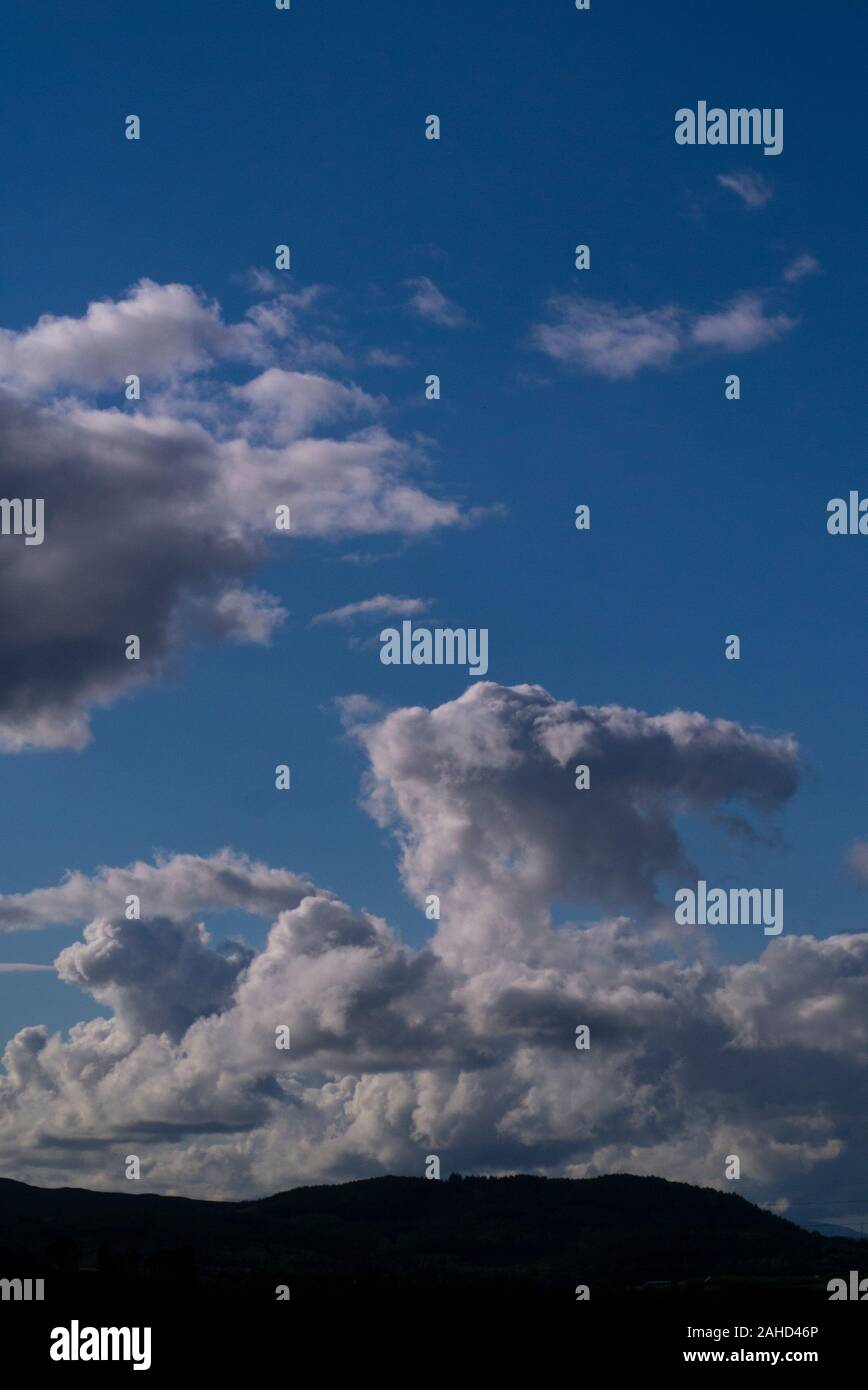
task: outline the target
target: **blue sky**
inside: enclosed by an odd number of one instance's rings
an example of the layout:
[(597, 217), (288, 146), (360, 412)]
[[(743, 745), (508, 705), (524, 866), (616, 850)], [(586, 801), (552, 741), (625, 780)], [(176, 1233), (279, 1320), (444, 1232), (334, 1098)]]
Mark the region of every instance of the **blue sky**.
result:
[[(469, 684), (464, 671), (382, 667), (375, 638), (385, 620), (312, 625), (315, 615), (383, 593), (428, 599), (430, 620), (490, 629), (490, 681), (540, 684), (558, 699), (662, 713), (683, 708), (799, 740), (803, 776), (797, 794), (773, 818), (780, 845), (733, 846), (716, 828), (684, 820), (683, 839), (708, 882), (783, 886), (789, 933), (862, 932), (867, 892), (848, 869), (849, 848), (868, 833), (861, 752), (866, 676), (865, 539), (827, 535), (826, 502), (864, 484), (864, 327), (866, 200), (861, 182), (866, 13), (842, 3), (763, 10), (745, 0), (723, 7), (595, 1), (587, 14), (566, 1), (367, 5), (301, 0), (279, 15), (265, 0), (130, 7), (90, 0), (86, 13), (9, 0), (0, 99), (6, 214), (0, 225), (1, 326), (19, 334), (46, 313), (80, 318), (93, 300), (121, 300), (138, 280), (190, 285), (238, 323), (254, 300), (249, 273), (272, 264), (276, 243), (292, 245), (291, 290), (323, 285), (320, 328), (346, 355), (333, 376), (385, 400), (385, 425), (402, 439), (425, 436), (421, 487), (480, 514), (473, 524), (417, 536), (300, 538), (257, 570), (255, 581), (289, 612), (267, 648), (198, 642), (177, 655), (167, 676), (94, 712), (86, 748), (25, 751), (2, 759), (0, 892), (15, 894), (165, 850), (209, 856), (222, 845), (309, 876), (356, 906), (383, 916), (414, 947), (429, 929), (399, 880), (393, 838), (358, 805), (367, 759), (342, 730), (335, 698), (359, 692), (391, 708), (455, 700)], [(533, 330), (551, 319), (550, 297), (567, 295), (614, 306), (619, 314), (673, 310), (684, 341), (670, 361), (613, 378), (581, 361), (557, 362), (540, 349)], [(784, 108), (784, 152), (770, 159), (758, 148), (679, 148), (672, 139), (674, 110), (698, 102)], [(49, 974), (0, 974), (4, 1038), (35, 1021), (59, 1029), (105, 1010)], [(704, 348), (690, 343), (691, 325), (748, 296), (762, 320), (785, 324), (763, 344)], [(69, 938), (68, 927), (6, 936), (4, 960), (50, 962)], [(465, 315), (458, 327), (412, 313), (409, 281), (426, 276)], [(724, 960), (745, 961), (765, 947), (753, 928), (735, 929), (719, 943)], [(767, 201), (755, 208), (717, 176), (750, 173), (766, 181)], [(292, 765), (292, 793), (273, 792), (273, 767)], [(723, 660), (726, 634), (742, 637), (742, 661)], [(126, 114), (141, 115), (142, 141), (123, 139)], [(427, 373), (442, 376), (442, 400), (423, 399)], [(576, 243), (591, 245), (591, 271), (574, 270)], [(724, 400), (726, 373), (740, 374), (742, 400)], [(574, 530), (576, 504), (591, 505), (591, 531)], [(442, 118), (441, 141), (423, 139), (428, 112)], [(811, 256), (811, 272), (788, 284), (786, 269)], [(402, 359), (390, 368), (366, 360), (373, 348)], [(118, 391), (93, 398), (126, 409)], [(226, 368), (227, 388), (251, 372)]]

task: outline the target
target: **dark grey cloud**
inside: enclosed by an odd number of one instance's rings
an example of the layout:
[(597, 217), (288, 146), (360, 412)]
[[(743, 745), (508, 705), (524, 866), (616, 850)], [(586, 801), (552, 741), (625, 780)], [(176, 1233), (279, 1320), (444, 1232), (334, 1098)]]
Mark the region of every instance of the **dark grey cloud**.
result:
[[(124, 300), (92, 305), (83, 319), (43, 319), (30, 331), (0, 334), (0, 460), (6, 497), (44, 501), (45, 529), (43, 544), (27, 545), (23, 536), (0, 536), (0, 750), (83, 746), (89, 738), (89, 713), (157, 678), (197, 636), (267, 644), (286, 614), (277, 601), (250, 583), (267, 558), (297, 536), (329, 538), (392, 533), (410, 537), (465, 521), (458, 507), (423, 490), (411, 479), (419, 449), (394, 437), (375, 419), (384, 403), (348, 384), (297, 368), (299, 296), (282, 296), (251, 309), (241, 324), (224, 324), (218, 309), (188, 288), (140, 282)], [(215, 374), (229, 358), (257, 370), (242, 386), (230, 386)], [(127, 373), (142, 375), (142, 402), (121, 408)], [(141, 639), (141, 660), (127, 660), (124, 639), (131, 634)], [(291, 510), (291, 532), (276, 529), (276, 507)], [(61, 386), (91, 392), (90, 397), (56, 395)]]
[(178, 1041), (197, 1018), (217, 1012), (231, 1004), (236, 980), (245, 963), (237, 957), (233, 960), (212, 948), (202, 924), (184, 924), (157, 917), (146, 920), (94, 921), (85, 927), (83, 940), (62, 950), (55, 963), (60, 978), (90, 993), (99, 1003), (108, 1005), (119, 1020), (136, 1035), (165, 1034)]

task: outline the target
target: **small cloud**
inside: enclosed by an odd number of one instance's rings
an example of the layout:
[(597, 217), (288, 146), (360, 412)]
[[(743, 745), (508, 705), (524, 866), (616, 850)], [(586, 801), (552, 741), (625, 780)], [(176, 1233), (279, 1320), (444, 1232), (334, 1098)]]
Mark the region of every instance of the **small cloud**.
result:
[(855, 876), (868, 885), (868, 841), (856, 841), (851, 849), (849, 857), (849, 865)]
[(275, 275), (268, 269), (253, 267), (248, 270), (246, 277), (246, 282), (249, 290), (255, 293), (275, 293), (277, 289), (277, 281)]
[(408, 616), (424, 611), (430, 607), (430, 600), (399, 597), (386, 594), (382, 594), (363, 601), (348, 604), (337, 609), (322, 613), (314, 617), (311, 624), (334, 623), (345, 624), (359, 617), (364, 617), (374, 613), (388, 613), (395, 616)]
[(223, 592), (213, 610), (213, 623), (220, 636), (239, 644), (258, 645), (266, 646), (270, 644), (274, 632), (286, 619), (287, 611), (275, 596), (259, 589), (230, 588)]
[(342, 725), (349, 730), (354, 730), (360, 726), (382, 718), (387, 708), (382, 702), (371, 698), (363, 694), (351, 694), (349, 695), (336, 697), (334, 702), (339, 714)]
[(790, 284), (796, 283), (808, 277), (819, 273), (821, 268), (818, 260), (813, 255), (805, 253), (797, 257), (786, 266), (783, 272), (783, 279)]
[(782, 1196), (775, 1199), (759, 1203), (760, 1209), (769, 1211), (778, 1215), (784, 1216), (790, 1209), (790, 1200), (786, 1197)]
[(723, 309), (695, 316), (676, 305), (647, 310), (597, 302), (569, 295), (553, 295), (548, 301), (551, 320), (531, 328), (531, 343), (555, 361), (615, 380), (631, 378), (646, 367), (667, 369), (679, 353), (692, 347), (709, 347), (727, 351), (752, 349), (779, 338), (797, 322), (783, 314), (767, 315), (759, 294), (741, 294)]
[(606, 302), (591, 302), (563, 295), (551, 297), (547, 304), (554, 316), (555, 322), (536, 325), (532, 331), (533, 341), (540, 350), (561, 363), (578, 366), (611, 379), (631, 378), (644, 367), (667, 367), (680, 346), (682, 335), (676, 308), (664, 308), (648, 311), (621, 308)]
[(366, 566), (390, 560), (401, 558), (405, 551), (404, 547), (387, 551), (358, 551), (348, 552), (338, 557), (340, 562)]
[(382, 349), (375, 348), (366, 353), (366, 365), (390, 368), (398, 368), (406, 365), (406, 358), (399, 354)]
[(757, 209), (765, 205), (773, 195), (773, 188), (770, 182), (759, 174), (749, 171), (743, 171), (717, 175), (718, 183), (734, 192), (748, 208)]
[(699, 345), (733, 350), (750, 350), (775, 340), (794, 327), (796, 321), (782, 314), (771, 316), (766, 315), (761, 299), (756, 295), (745, 294), (738, 297), (725, 309), (701, 316), (695, 320), (692, 330), (693, 341)]
[(435, 243), (428, 242), (416, 245), (410, 248), (410, 254), (416, 257), (421, 256), (425, 256), (445, 264), (450, 260), (449, 252)]
[(406, 281), (406, 285), (414, 289), (408, 306), (417, 316), (445, 327), (456, 328), (464, 326), (467, 322), (467, 317), (463, 309), (445, 296), (442, 292), (428, 277), (423, 276)]

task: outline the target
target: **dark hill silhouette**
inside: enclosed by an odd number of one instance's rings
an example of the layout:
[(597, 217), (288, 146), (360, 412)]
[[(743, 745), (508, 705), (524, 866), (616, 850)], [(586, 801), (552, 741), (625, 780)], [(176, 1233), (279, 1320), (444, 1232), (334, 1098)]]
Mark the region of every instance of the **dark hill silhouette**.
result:
[(187, 1291), (273, 1299), (276, 1284), (289, 1285), (292, 1299), (347, 1294), (353, 1297), (512, 1297), (572, 1300), (577, 1284), (587, 1284), (598, 1294), (664, 1297), (668, 1291), (713, 1293), (735, 1288), (826, 1298), (825, 1282), (863, 1264), (868, 1276), (868, 1246), (864, 1241), (824, 1237), (756, 1207), (736, 1194), (648, 1177), (616, 1175), (583, 1180), (467, 1177), (438, 1182), (418, 1178), (384, 1177), (337, 1185), (299, 1188), (252, 1202), (216, 1202), (134, 1193), (103, 1193), (71, 1188), (43, 1189), (0, 1178), (0, 1277), (55, 1276), (54, 1288), (169, 1293), (181, 1283)]

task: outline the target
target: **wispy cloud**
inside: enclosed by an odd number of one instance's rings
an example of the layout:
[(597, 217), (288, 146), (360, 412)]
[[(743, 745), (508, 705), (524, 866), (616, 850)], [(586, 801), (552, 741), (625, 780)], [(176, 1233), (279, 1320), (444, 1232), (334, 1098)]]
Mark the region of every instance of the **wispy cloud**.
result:
[(55, 969), (53, 965), (17, 962), (13, 963), (0, 963), (0, 973), (22, 973), (43, 972), (54, 973)]
[(759, 174), (749, 171), (742, 171), (716, 175), (719, 184), (735, 193), (748, 208), (757, 209), (766, 205), (773, 196), (773, 186), (769, 181)]
[(462, 307), (451, 301), (428, 277), (422, 276), (407, 281), (406, 285), (414, 290), (409, 301), (409, 307), (417, 316), (445, 327), (456, 328), (464, 326), (467, 322), (467, 316)]
[(783, 272), (783, 279), (790, 284), (796, 283), (808, 277), (819, 273), (821, 268), (819, 262), (813, 255), (806, 253), (793, 259), (785, 268)]
[(407, 359), (400, 354), (388, 350), (377, 348), (373, 348), (368, 351), (365, 360), (366, 364), (374, 367), (397, 368), (407, 365)]
[(868, 883), (868, 841), (858, 841), (852, 846), (849, 857), (849, 865), (854, 874), (863, 882)]
[(430, 600), (381, 594), (365, 600), (348, 604), (336, 609), (317, 615), (313, 620), (313, 624), (333, 623), (346, 624), (360, 617), (365, 617), (375, 613), (388, 613), (395, 616), (409, 616), (430, 609)]

